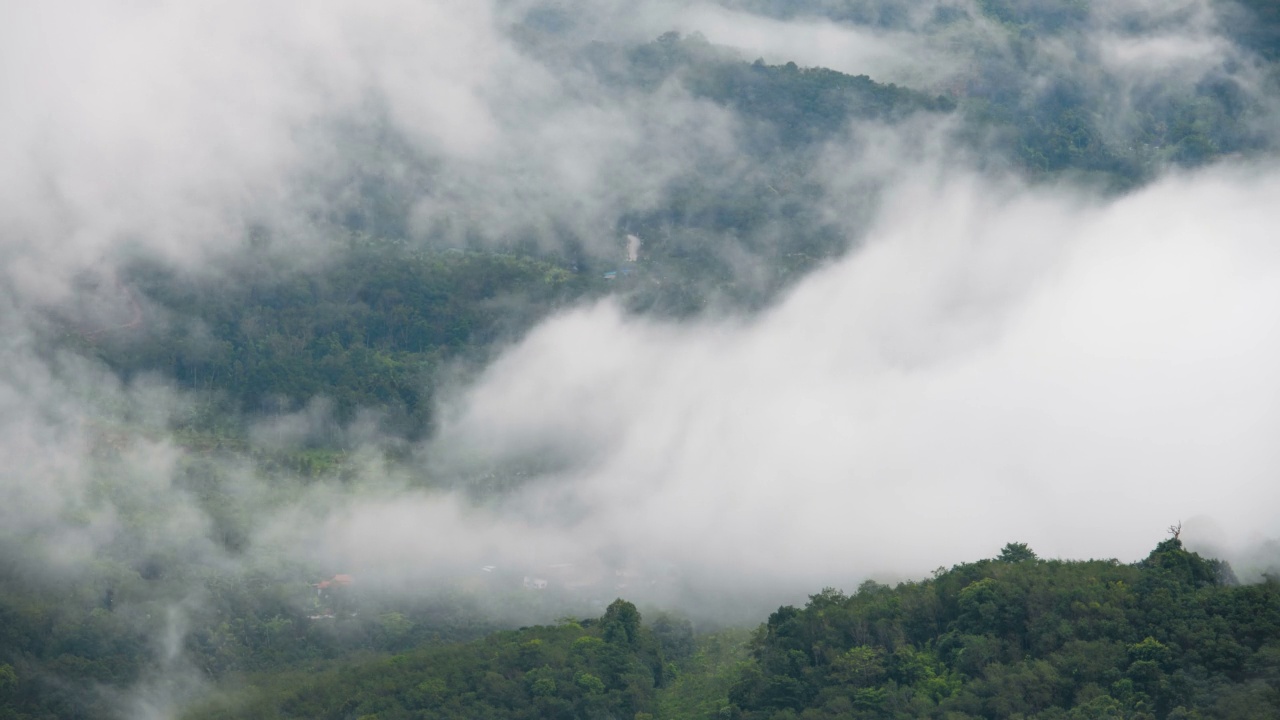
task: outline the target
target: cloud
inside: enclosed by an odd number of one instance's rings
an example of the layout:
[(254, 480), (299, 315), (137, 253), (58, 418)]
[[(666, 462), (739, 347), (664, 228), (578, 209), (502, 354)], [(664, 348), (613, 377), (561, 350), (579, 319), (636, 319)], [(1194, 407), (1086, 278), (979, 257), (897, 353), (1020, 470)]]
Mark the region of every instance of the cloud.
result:
[(360, 180), (376, 181), (383, 196), (401, 204), (376, 210), (411, 215), (405, 228), (423, 234), (451, 226), (446, 245), (473, 236), (506, 239), (526, 232), (556, 247), (567, 229), (589, 246), (610, 232), (623, 209), (650, 207), (666, 181), (706, 155), (732, 154), (731, 117), (708, 103), (696, 102), (674, 87), (647, 99), (605, 88), (580, 67), (550, 67), (514, 39), (507, 15), (488, 2), (396, 2), (376, 8), (347, 0), (312, 3), (221, 3), (215, 10), (172, 3), (118, 1), (101, 3), (56, 2), (16, 9), (0, 39), (0, 111), (0, 245), (8, 279), (27, 296), (57, 301), (72, 293), (71, 277), (114, 261), (126, 247), (196, 268), (211, 256), (238, 251), (248, 230), (264, 227), (301, 256), (319, 251), (330, 219), (360, 208)]
[[(692, 98), (675, 82), (652, 94), (606, 86), (584, 66), (578, 50), (595, 40), (640, 43), (670, 29), (695, 32), (774, 61), (821, 65), (940, 92), (979, 72), (975, 58), (1015, 65), (1010, 36), (969, 4), (948, 2), (900, 8), (901, 22), (877, 28), (813, 15), (783, 19), (720, 4), (657, 1), (643, 3), (393, 2), (377, 6), (342, 0), (306, 4), (230, 2), (210, 10), (168, 2), (52, 2), (15, 10), (0, 39), (0, 247), (7, 279), (30, 299), (65, 300), (77, 273), (103, 270), (129, 249), (198, 268), (212, 255), (238, 251), (249, 229), (263, 229), (298, 258), (318, 255), (333, 221), (360, 214), (374, 229), (452, 245), (533, 239), (553, 249), (570, 240), (596, 249), (613, 248), (619, 217), (655, 208), (672, 179), (738, 158), (738, 118), (729, 110)], [(1203, 2), (1172, 7), (1136, 1), (1092, 9), (1084, 55), (1053, 38), (1042, 39), (1029, 60), (1035, 76), (1064, 70), (1105, 102), (1099, 124), (1116, 134), (1134, 126), (1134, 112), (1152, 104), (1149, 85), (1156, 69), (1177, 60), (1182, 73), (1160, 78), (1185, 90), (1214, 72), (1234, 78), (1254, 97), (1266, 97), (1249, 67), (1222, 70), (1233, 54)], [(531, 42), (521, 24), (540, 11), (564, 15), (567, 29)], [(370, 208), (369, 186), (387, 203)]]
[(628, 318), (607, 302), (547, 323), (489, 369), (436, 440), (439, 452), (463, 448), (506, 454), (514, 461), (541, 453), (572, 460), (529, 486), (505, 507), (538, 508), (524, 515), (584, 546), (620, 545), (643, 562), (674, 562), (694, 576), (719, 569), (777, 584), (848, 586), (861, 577), (886, 573), (919, 576), (935, 565), (991, 555), (1004, 542), (1022, 539), (1047, 556), (1140, 558), (1178, 518), (1208, 514), (1239, 536), (1280, 532), (1275, 514), (1276, 430), (1280, 337), (1271, 321), (1280, 303), (1280, 251), (1268, 236), (1277, 212), (1266, 199), (1280, 189), (1280, 174), (1272, 169), (1235, 168), (1167, 179), (1139, 193), (1109, 203), (1061, 192), (1015, 190), (969, 176), (919, 177), (897, 190), (862, 250), (807, 279), (779, 306), (754, 319), (679, 325)]
[[(1179, 505), (1211, 463), (1191, 438), (1258, 455), (1242, 417), (1265, 421), (1235, 381), (1267, 382), (1252, 364), (1206, 353), (1205, 347), (1242, 348), (1261, 320), (1247, 315), (1230, 272), (1268, 267), (1249, 243), (1208, 246), (1193, 233), (1231, 230), (1216, 214), (1265, 222), (1241, 170), (1173, 179), (1113, 205), (1057, 186), (1031, 192), (944, 168), (970, 161), (946, 149), (948, 129), (907, 125), (854, 127), (825, 148), (804, 179), (820, 184), (822, 211), (856, 237), (870, 197), (888, 200), (865, 248), (804, 282), (783, 304), (757, 317), (669, 324), (630, 318), (606, 303), (548, 323), (489, 370), (440, 439), (426, 449), (427, 483), (448, 482), (461, 448), (496, 465), (533, 463), (538, 482), (492, 507), (464, 511), (466, 502), (421, 491), (410, 470), (369, 465), (397, 479), (378, 491), (389, 509), (403, 489), (415, 508), (445, 502), (432, 525), (462, 537), (475, 522), (477, 547), (506, 547), (529, 533), (590, 556), (605, 546), (644, 547), (656, 563), (692, 544), (707, 551), (689, 562), (781, 573), (801, 582), (829, 576), (834, 562), (871, 574), (982, 554), (1022, 528), (1042, 534), (1042, 552), (1134, 553), (1149, 543), (1151, 528), (1134, 522), (1124, 534), (1090, 534), (1064, 519), (1075, 495), (1130, 493), (1098, 508), (1128, 508), (1160, 472), (1171, 492), (1151, 502), (1152, 514), (1184, 515)], [(612, 247), (620, 213), (656, 206), (671, 179), (709, 166), (736, 169), (738, 117), (669, 83), (648, 95), (605, 86), (575, 59), (517, 41), (511, 27), (538, 6), (527, 3), (396, 3), (374, 12), (354, 2), (331, 0), (319, 5), (231, 3), (212, 10), (165, 3), (50, 3), (18, 10), (5, 41), (0, 224), (0, 247), (19, 316), (28, 302), (83, 292), (72, 279), (130, 247), (198, 268), (208, 255), (237, 251), (248, 227), (264, 222), (314, 245), (328, 192), (347, 200), (351, 173), (381, 176), (404, 196), (412, 232), (458, 238), (477, 228), (495, 238), (530, 232), (550, 242), (567, 235)], [(973, 8), (945, 24), (922, 12), (889, 30), (809, 17), (781, 20), (716, 5), (653, 2), (641, 7), (639, 26), (614, 23), (621, 6), (604, 3), (572, 22), (565, 43), (643, 40), (674, 26), (723, 42), (858, 72), (943, 78), (964, 64), (944, 61), (1006, 42)], [(54, 368), (31, 347), (14, 347), (10, 384), (14, 436), (71, 449), (40, 461), (70, 468), (45, 473), (74, 479), (90, 475), (92, 435), (73, 419), (103, 412), (84, 404), (88, 386), (108, 387), (118, 407), (183, 405), (179, 393), (121, 385), (93, 363), (75, 359)], [(1204, 70), (1226, 51), (1203, 3), (1175, 9), (1136, 2), (1094, 10), (1088, 22), (1102, 50), (1070, 60), (1146, 78), (1152, 57), (1191, 57)], [(328, 488), (306, 502), (342, 511), (303, 523), (288, 508), (270, 536), (296, 521), (361, 546), (362, 505)], [(261, 420), (262, 446), (336, 432), (319, 403), (303, 416)], [(183, 455), (159, 431), (149, 454), (167, 460), (144, 473), (177, 507), (187, 499), (164, 491)], [(900, 550), (874, 560), (889, 517), (906, 528)], [(751, 543), (764, 526), (797, 539), (768, 549)], [(1145, 225), (1173, 217), (1163, 206), (1200, 211), (1156, 234)], [(59, 485), (29, 483), (18, 494), (76, 496)], [(1199, 283), (1211, 294), (1207, 306), (1175, 291)], [(350, 444), (380, 445), (368, 430), (346, 429)], [(1007, 527), (985, 521), (993, 507), (1017, 520)], [(403, 145), (369, 146), (383, 127)], [(119, 521), (104, 511), (92, 542)], [(119, 288), (105, 281), (90, 306)], [(826, 543), (859, 551), (811, 553)], [(1175, 438), (1167, 454), (1157, 453), (1157, 438)], [(1233, 475), (1267, 465), (1256, 456)], [(1057, 52), (1048, 38), (1039, 63)], [(35, 412), (48, 403), (66, 417)]]
[(745, 54), (762, 56), (767, 62), (778, 64), (795, 61), (798, 65), (826, 67), (854, 75), (868, 75), (878, 81), (899, 83), (927, 89), (944, 82), (962, 68), (944, 61), (958, 39), (932, 38), (923, 33), (879, 30), (857, 25), (843, 24), (820, 18), (781, 20), (706, 4), (690, 6), (676, 17), (677, 26), (704, 34), (711, 42), (742, 49)]

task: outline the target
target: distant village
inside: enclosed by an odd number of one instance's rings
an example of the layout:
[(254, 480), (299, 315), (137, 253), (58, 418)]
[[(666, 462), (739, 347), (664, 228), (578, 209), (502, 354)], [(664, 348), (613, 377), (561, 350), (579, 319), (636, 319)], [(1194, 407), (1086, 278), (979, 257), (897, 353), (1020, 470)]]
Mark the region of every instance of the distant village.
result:
[[(562, 562), (516, 568), (504, 568), (497, 565), (487, 564), (455, 576), (445, 582), (448, 586), (475, 594), (525, 593), (554, 596), (571, 601), (602, 605), (622, 595), (632, 596), (653, 594), (672, 588), (678, 582), (674, 567), (643, 570), (632, 568), (611, 568), (601, 563), (576, 563)], [(360, 588), (356, 577), (350, 574), (338, 574), (312, 584), (314, 590), (310, 620), (329, 620), (356, 616), (354, 598)]]

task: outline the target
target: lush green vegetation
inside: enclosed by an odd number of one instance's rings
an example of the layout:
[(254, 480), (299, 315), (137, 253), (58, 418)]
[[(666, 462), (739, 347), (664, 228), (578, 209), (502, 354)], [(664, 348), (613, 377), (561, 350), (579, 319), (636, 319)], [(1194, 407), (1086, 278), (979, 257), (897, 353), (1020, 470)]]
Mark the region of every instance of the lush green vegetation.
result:
[[(619, 600), (600, 618), (484, 635), (497, 629), (483, 605), (536, 605), (549, 597), (493, 575), (489, 586), (468, 586), (416, 600), (401, 594), (366, 593), (356, 586), (316, 591), (316, 569), (280, 563), (234, 574), (193, 559), (180, 545), (139, 557), (132, 544), (165, 514), (138, 495), (138, 515), (123, 518), (133, 532), (103, 548), (93, 573), (59, 578), (21, 557), (21, 547), (7, 545), (0, 601), (0, 718), (96, 718), (119, 713), (118, 694), (167, 671), (209, 683), (213, 693), (190, 717), (347, 717), (914, 718), (1268, 718), (1280, 711), (1280, 581), (1240, 585), (1226, 564), (1187, 551), (1176, 537), (1162, 542), (1141, 562), (1043, 560), (1024, 544), (1012, 543), (993, 559), (959, 565), (921, 581), (890, 586), (865, 581), (852, 595), (829, 589), (812, 596), (804, 607), (781, 607), (750, 637), (742, 630), (699, 635), (679, 616), (652, 612), (644, 624), (635, 606)], [(171, 637), (181, 623), (182, 667), (158, 671), (153, 660), (156, 638)], [(200, 603), (189, 603), (191, 588), (201, 588)]]
[[(1022, 544), (1009, 544), (997, 558), (957, 566), (926, 580), (889, 587), (868, 580), (851, 596), (829, 588), (811, 597), (805, 607), (781, 607), (750, 637), (737, 630), (695, 637), (688, 622), (661, 613), (644, 625), (635, 606), (619, 599), (600, 618), (501, 632), (468, 643), (451, 645), (449, 635), (421, 635), (413, 626), (448, 627), (464, 616), (426, 618), (383, 609), (366, 621), (307, 621), (284, 603), (272, 609), (257, 595), (243, 595), (220, 625), (192, 637), (192, 651), (229, 692), (192, 711), (189, 718), (506, 717), (799, 718), (1270, 718), (1280, 711), (1280, 582), (1238, 585), (1225, 564), (1188, 552), (1176, 538), (1163, 542), (1142, 562), (1042, 560)], [(109, 685), (126, 685), (142, 676), (145, 636), (158, 628), (133, 625), (103, 597), (84, 615), (48, 596), (19, 606), (10, 591), (1, 610), (11, 662), (0, 667), (0, 689), (7, 717), (94, 717), (103, 698), (88, 684), (72, 692), (48, 679), (54, 674)]]
[(660, 644), (651, 630), (643, 626), (636, 606), (620, 599), (611, 604), (602, 618), (498, 633), (468, 645), (429, 646), (406, 653), (341, 665), (325, 671), (266, 677), (253, 698), (224, 709), (213, 708), (192, 713), (192, 718), (336, 718), (359, 717), (396, 718), (429, 717), (466, 719), (481, 718), (529, 718), (642, 717), (655, 708), (656, 690), (671, 680)]
[[(118, 326), (71, 321), (67, 337), (126, 378), (156, 372), (211, 399), (199, 430), (217, 429), (223, 444), (234, 441), (234, 416), (297, 411), (319, 396), (332, 403), (338, 419), (347, 423), (360, 408), (377, 409), (384, 430), (415, 437), (429, 431), (433, 393), (441, 373), (457, 363), (479, 363), (558, 307), (609, 292), (619, 293), (635, 312), (695, 314), (714, 302), (758, 307), (799, 276), (848, 248), (848, 237), (814, 207), (821, 191), (803, 176), (821, 141), (832, 138), (854, 119), (893, 120), (915, 112), (948, 112), (955, 103), (830, 70), (744, 63), (701, 40), (668, 34), (652, 43), (599, 60), (601, 73), (620, 63), (625, 70), (615, 82), (651, 86), (679, 74), (695, 94), (730, 107), (750, 120), (746, 144), (763, 171), (744, 178), (740, 172), (711, 166), (673, 180), (659, 209), (625, 214), (619, 221), (617, 254), (541, 253), (517, 244), (505, 251), (435, 247), (398, 238), (372, 238), (352, 229), (330, 229), (341, 238), (310, 264), (286, 261), (250, 241), (238, 256), (195, 274), (147, 261), (135, 262), (112, 289), (124, 317), (135, 312), (138, 321)], [(627, 232), (645, 239), (640, 263), (624, 263), (622, 249)], [(764, 274), (747, 277), (739, 268), (743, 255), (761, 257)], [(603, 280), (605, 271), (626, 270), (616, 281)], [(374, 187), (372, 206), (382, 203)]]
[[(827, 69), (750, 62), (701, 38), (670, 33), (637, 48), (593, 44), (582, 59), (604, 85), (653, 95), (670, 82), (733, 113), (741, 158), (708, 161), (671, 179), (655, 206), (621, 210), (615, 231), (617, 251), (586, 250), (580, 239), (567, 238), (559, 253), (532, 252), (519, 238), (487, 239), (477, 245), (504, 243), (508, 251), (439, 248), (429, 240), (408, 242), (387, 187), (369, 184), (360, 218), (331, 218), (351, 235), (306, 269), (252, 249), (210, 273), (193, 274), (143, 261), (118, 280), (141, 302), (145, 320), (128, 331), (90, 333), (83, 343), (124, 377), (156, 371), (192, 389), (218, 391), (233, 412), (290, 411), (323, 394), (345, 421), (359, 408), (378, 408), (388, 426), (415, 436), (429, 429), (432, 392), (441, 369), (455, 359), (484, 360), (493, 344), (511, 340), (554, 309), (585, 297), (616, 291), (637, 312), (688, 316), (712, 307), (759, 308), (804, 274), (846, 251), (873, 205), (874, 184), (863, 197), (832, 199), (811, 172), (832, 141), (845, 142), (854, 122), (898, 124), (913, 116), (958, 116), (958, 138), (991, 163), (1018, 169), (1032, 179), (1082, 174), (1116, 190), (1133, 187), (1169, 164), (1196, 165), (1226, 155), (1265, 147), (1257, 104), (1231, 76), (1207, 76), (1188, 88), (1155, 84), (1131, 92), (1122, 118), (1110, 106), (1118, 90), (1104, 78), (1056, 71), (1034, 56), (1034, 33), (1072, 33), (1081, 3), (991, 1), (982, 10), (1006, 26), (1014, 58), (978, 56), (944, 94), (936, 95)], [(642, 260), (632, 267), (622, 261), (626, 233), (643, 238)], [(616, 283), (602, 280), (604, 272), (623, 269)], [(1248, 22), (1243, 27), (1261, 32), (1269, 22)], [(361, 233), (377, 228), (387, 236), (376, 240)], [(840, 203), (840, 221), (831, 216), (831, 202)]]
[(829, 588), (811, 597), (803, 608), (781, 607), (749, 639), (734, 631), (694, 638), (688, 625), (665, 615), (644, 626), (634, 605), (618, 599), (600, 619), (502, 632), (465, 645), (428, 645), (400, 654), (378, 655), (315, 668), (260, 672), (247, 678), (251, 690), (194, 712), (190, 717), (405, 718), (808, 718), (1025, 718), (1060, 719), (1271, 718), (1280, 712), (1280, 582), (1238, 585), (1226, 565), (1187, 551), (1176, 537), (1163, 542), (1142, 562), (1042, 560), (1024, 544), (1010, 543), (997, 558), (960, 565), (925, 580), (891, 587), (868, 580), (851, 596)]
[(231, 401), (233, 412), (261, 413), (297, 410), (320, 395), (333, 403), (339, 420), (348, 421), (357, 408), (378, 408), (392, 427), (417, 435), (428, 426), (433, 374), (446, 362), (457, 357), (483, 358), (488, 347), (512, 338), (562, 303), (582, 297), (604, 281), (533, 256), (483, 252), (414, 250), (403, 243), (355, 237), (311, 269), (289, 267), (251, 250), (217, 272), (195, 277), (155, 264), (138, 264), (121, 281), (146, 303), (140, 322), (129, 329), (90, 334), (79, 339), (125, 379), (144, 372), (158, 372), (192, 390), (215, 392)]
[(958, 566), (929, 580), (891, 588), (868, 581), (851, 597), (830, 589), (812, 597), (804, 608), (783, 607), (771, 616), (758, 637), (753, 652), (755, 661), (729, 693), (742, 718), (1188, 718), (1265, 718), (1280, 714), (1280, 582), (1243, 586), (1234, 584), (1226, 566), (1186, 551), (1176, 537), (1161, 543), (1146, 560), (1131, 566), (1109, 561), (1070, 562), (1038, 560), (1024, 545), (1012, 544), (996, 559)]
[[(372, 653), (388, 653), (479, 637), (501, 626), (489, 613), (478, 609), (476, 596), (457, 591), (390, 603), (384, 598), (367, 596), (356, 589), (346, 597), (319, 597), (310, 581), (318, 576), (305, 568), (281, 566), (236, 576), (207, 566), (185, 567), (179, 559), (153, 558), (139, 568), (105, 559), (91, 576), (50, 581), (37, 569), (10, 562), (3, 568), (9, 581), (0, 592), (0, 718), (83, 719), (119, 716), (121, 692), (157, 676), (156, 643), (174, 636), (188, 664), (172, 671), (178, 675), (233, 685), (243, 672), (271, 674), (297, 671)], [(199, 606), (192, 602), (191, 588), (200, 589)]]

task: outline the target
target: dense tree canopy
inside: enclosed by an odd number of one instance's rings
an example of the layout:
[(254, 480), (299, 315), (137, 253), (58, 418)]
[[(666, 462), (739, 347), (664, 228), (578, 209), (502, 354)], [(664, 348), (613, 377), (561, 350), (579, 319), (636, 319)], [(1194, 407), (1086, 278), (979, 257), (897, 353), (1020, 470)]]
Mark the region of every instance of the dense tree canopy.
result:
[(741, 718), (1099, 718), (1270, 717), (1280, 711), (1280, 685), (1274, 662), (1280, 643), (1280, 585), (1273, 581), (1251, 586), (1228, 584), (1221, 565), (1186, 550), (1177, 538), (1160, 543), (1144, 561), (1130, 566), (1110, 561), (1067, 562), (1037, 559), (1025, 544), (1010, 543), (996, 559), (961, 565), (925, 581), (890, 588), (868, 581), (851, 596), (830, 589), (812, 597), (804, 608), (784, 607), (772, 614), (754, 642), (752, 663), (729, 694)]
[(484, 718), (548, 718), (641, 717), (655, 709), (655, 693), (669, 678), (661, 647), (647, 627), (640, 626), (641, 617), (634, 604), (617, 599), (599, 619), (497, 633), (470, 645), (430, 646), (404, 654), (347, 664), (324, 672), (274, 676), (250, 699), (225, 709), (215, 708), (193, 712), (191, 718), (324, 718), (373, 717), (390, 719), (428, 717), (468, 720)]

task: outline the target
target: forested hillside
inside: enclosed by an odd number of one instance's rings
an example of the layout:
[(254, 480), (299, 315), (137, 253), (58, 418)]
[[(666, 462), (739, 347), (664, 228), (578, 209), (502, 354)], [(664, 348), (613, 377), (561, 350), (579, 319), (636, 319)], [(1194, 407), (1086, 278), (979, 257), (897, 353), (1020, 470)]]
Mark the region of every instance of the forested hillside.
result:
[(1226, 565), (1186, 551), (1177, 538), (1164, 541), (1141, 563), (1045, 561), (1021, 544), (1008, 544), (997, 558), (958, 566), (921, 582), (889, 587), (868, 581), (849, 597), (832, 589), (813, 596), (804, 608), (783, 607), (771, 616), (757, 637), (752, 664), (728, 694), (743, 718), (823, 717), (1052, 718), (1265, 718), (1280, 712), (1280, 678), (1275, 670), (1280, 637), (1280, 586), (1273, 580), (1253, 586), (1238, 586)]
[(321, 395), (334, 404), (339, 420), (347, 423), (358, 408), (377, 408), (388, 415), (389, 427), (409, 435), (421, 434), (428, 425), (434, 373), (447, 361), (460, 357), (481, 361), (498, 341), (509, 340), (558, 307), (601, 290), (600, 275), (527, 255), (461, 251), (416, 252), (402, 242), (356, 238), (334, 249), (334, 256), (315, 269), (294, 269), (251, 254), (224, 269), (237, 280), (229, 285), (221, 278), (195, 281), (167, 267), (137, 266), (119, 281), (129, 293), (145, 302), (136, 326), (84, 332), (73, 339), (95, 352), (124, 378), (157, 371), (193, 390), (222, 395), (230, 411), (258, 414), (301, 407)]
[[(1230, 79), (1206, 80), (1184, 97), (1153, 91), (1141, 125), (1107, 137), (1104, 101), (1074, 77), (1031, 80), (998, 65), (978, 66), (947, 94), (933, 95), (831, 70), (744, 61), (735, 51), (672, 32), (638, 48), (593, 46), (584, 52), (606, 83), (655, 93), (666, 82), (682, 83), (694, 96), (728, 107), (741, 118), (743, 156), (730, 167), (709, 165), (671, 179), (655, 209), (627, 211), (618, 219), (608, 253), (545, 251), (513, 238), (506, 252), (412, 243), (401, 237), (369, 237), (365, 215), (348, 216), (323, 232), (335, 237), (316, 261), (300, 268), (252, 249), (202, 278), (155, 263), (135, 262), (104, 292), (139, 318), (123, 327), (75, 316), (62, 330), (82, 349), (98, 355), (123, 377), (156, 371), (194, 390), (219, 392), (234, 413), (297, 409), (319, 395), (331, 400), (344, 420), (360, 407), (380, 409), (397, 432), (420, 435), (429, 427), (433, 379), (443, 363), (459, 357), (479, 361), (560, 307), (614, 293), (637, 313), (683, 316), (718, 309), (761, 307), (796, 280), (850, 248), (849, 228), (872, 207), (855, 197), (838, 224), (822, 211), (823, 189), (808, 173), (827, 146), (854, 122), (899, 123), (917, 113), (961, 116), (959, 136), (1035, 178), (1076, 172), (1100, 177), (1106, 186), (1125, 189), (1146, 180), (1165, 163), (1195, 164), (1263, 146), (1252, 117), (1257, 111)], [(1017, 26), (1024, 15), (1045, 24), (1044, 32), (1067, 32), (1067, 27), (1016, 4), (982, 6), (1002, 21)], [(362, 207), (386, 208), (389, 201), (372, 185)], [(637, 261), (628, 261), (625, 250), (628, 234), (642, 240)]]
[(1227, 565), (1187, 551), (1176, 537), (1163, 542), (1142, 562), (1042, 560), (1024, 544), (1010, 543), (997, 557), (939, 571), (930, 579), (890, 586), (867, 580), (851, 596), (830, 588), (812, 596), (804, 607), (779, 607), (738, 652), (719, 635), (695, 639), (689, 627), (664, 616), (644, 626), (633, 604), (615, 600), (602, 618), (500, 633), (468, 645), (441, 646), (344, 663), (316, 672), (256, 675), (248, 696), (189, 717), (334, 718), (598, 718), (1021, 718), (1062, 719), (1129, 718), (1271, 718), (1280, 712), (1280, 585), (1273, 578), (1259, 585), (1239, 586)]
[(499, 633), (470, 645), (429, 647), (409, 653), (338, 666), (328, 671), (264, 678), (268, 684), (255, 697), (221, 711), (195, 712), (192, 717), (333, 718), (350, 716), (472, 718), (522, 718), (633, 717), (654, 711), (656, 690), (671, 681), (662, 648), (652, 628), (641, 626), (641, 617), (633, 604), (619, 599), (612, 603), (601, 618)]

